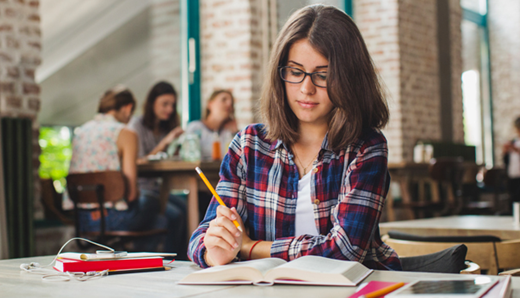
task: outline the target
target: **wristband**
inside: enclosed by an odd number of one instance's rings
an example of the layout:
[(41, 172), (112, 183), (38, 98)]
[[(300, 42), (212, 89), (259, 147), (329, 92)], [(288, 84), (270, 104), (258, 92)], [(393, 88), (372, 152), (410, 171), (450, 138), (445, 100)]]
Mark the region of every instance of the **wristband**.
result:
[(262, 241), (263, 240), (257, 240), (251, 247), (249, 253), (248, 260), (251, 260), (251, 257), (253, 249), (258, 243)]

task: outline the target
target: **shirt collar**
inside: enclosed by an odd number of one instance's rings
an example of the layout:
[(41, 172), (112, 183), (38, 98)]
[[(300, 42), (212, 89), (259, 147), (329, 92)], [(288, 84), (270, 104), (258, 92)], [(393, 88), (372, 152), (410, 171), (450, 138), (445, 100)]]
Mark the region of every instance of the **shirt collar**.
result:
[[(282, 146), (288, 151), (290, 152), (290, 149), (289, 151), (288, 147), (282, 140), (278, 139), (270, 145), (270, 151), (273, 151), (279, 149), (281, 145)], [(329, 151), (333, 152), (333, 150), (329, 148), (328, 135), (328, 131), (322, 143), (321, 148), (322, 150)]]
[(101, 113), (99, 113), (94, 116), (94, 120), (99, 121), (114, 122), (118, 122), (113, 115)]

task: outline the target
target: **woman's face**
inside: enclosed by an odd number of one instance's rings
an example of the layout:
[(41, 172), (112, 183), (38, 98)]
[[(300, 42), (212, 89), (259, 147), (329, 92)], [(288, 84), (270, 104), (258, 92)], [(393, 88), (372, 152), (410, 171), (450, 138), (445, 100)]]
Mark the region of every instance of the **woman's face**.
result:
[(168, 120), (174, 111), (174, 107), (176, 103), (176, 97), (172, 94), (164, 94), (159, 96), (155, 100), (153, 108), (154, 112), (154, 113), (158, 120), (163, 121)]
[[(319, 87), (313, 84), (311, 77), (307, 75), (301, 83), (293, 83), (285, 82), (285, 88), (288, 101), (290, 107), (301, 123), (315, 124), (318, 125), (328, 124), (330, 113), (334, 107), (328, 96), (327, 88)], [(329, 61), (313, 48), (306, 38), (294, 43), (289, 50), (287, 66), (289, 66), (308, 73), (317, 72), (327, 72)]]
[(228, 119), (232, 116), (233, 112), (233, 100), (230, 94), (226, 92), (220, 92), (212, 101), (208, 102), (208, 108), (210, 112), (210, 116), (216, 118), (220, 120), (224, 120)]

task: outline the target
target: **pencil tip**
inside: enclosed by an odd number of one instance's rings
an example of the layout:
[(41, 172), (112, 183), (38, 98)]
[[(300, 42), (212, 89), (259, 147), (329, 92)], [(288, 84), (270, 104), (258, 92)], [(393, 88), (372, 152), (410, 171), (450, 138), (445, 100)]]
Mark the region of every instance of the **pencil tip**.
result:
[(198, 167), (196, 167), (195, 169), (199, 175), (200, 174), (202, 173), (202, 172), (200, 168)]
[(240, 232), (243, 232), (242, 228), (240, 227), (242, 226), (239, 226), (237, 227)]

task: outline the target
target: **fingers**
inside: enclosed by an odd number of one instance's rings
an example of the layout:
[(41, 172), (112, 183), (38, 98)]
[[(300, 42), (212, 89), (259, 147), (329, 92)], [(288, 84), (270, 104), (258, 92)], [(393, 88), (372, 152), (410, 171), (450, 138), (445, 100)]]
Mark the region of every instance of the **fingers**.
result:
[(224, 206), (219, 206), (217, 209), (217, 217), (209, 222), (209, 227), (206, 233), (205, 242), (208, 248), (218, 247), (230, 251), (237, 249), (240, 244), (241, 233), (232, 221), (240, 218), (235, 209), (230, 209)]
[(227, 218), (226, 224), (225, 227), (228, 228), (229, 232), (236, 237), (239, 237), (241, 233), (238, 229), (233, 222), (233, 221), (237, 220), (238, 221), (240, 225), (242, 225), (242, 221), (235, 208), (230, 209), (227, 207), (221, 205), (217, 207), (217, 218), (219, 217), (223, 217)]
[(212, 248), (219, 247), (225, 250), (232, 251), (238, 247), (238, 243), (236, 238), (227, 231), (225, 227), (218, 226), (214, 223), (210, 223), (210, 227), (207, 231), (205, 239), (205, 243), (208, 248)]

